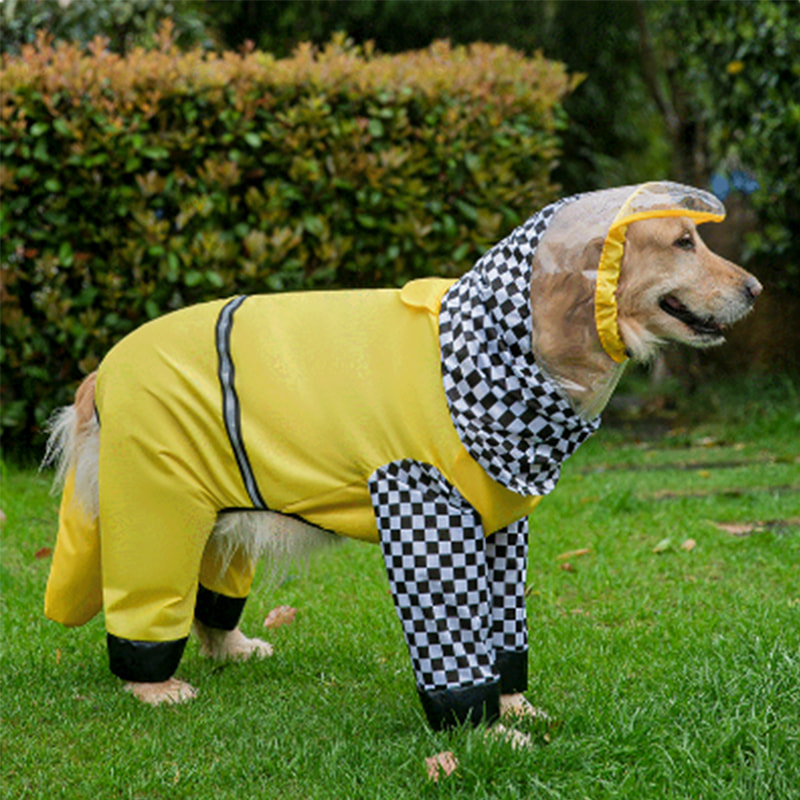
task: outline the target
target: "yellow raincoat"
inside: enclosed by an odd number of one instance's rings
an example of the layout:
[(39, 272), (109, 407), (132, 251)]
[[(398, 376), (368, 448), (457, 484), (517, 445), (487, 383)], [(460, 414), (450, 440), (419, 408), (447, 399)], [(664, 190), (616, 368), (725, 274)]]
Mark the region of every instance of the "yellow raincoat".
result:
[[(439, 302), (453, 281), (430, 279), (412, 282), (402, 289), (253, 296), (189, 307), (148, 323), (121, 341), (105, 358), (98, 373), (96, 401), (100, 422), (100, 533), (71, 500), (69, 483), (63, 499), (59, 539), (46, 599), (46, 615), (65, 624), (82, 624), (100, 608), (100, 590), (109, 634), (125, 641), (166, 642), (188, 636), (199, 583), (230, 598), (248, 595), (253, 565), (238, 563), (223, 576), (215, 575), (213, 554), (203, 554), (218, 514), (225, 510), (263, 508), (294, 515), (332, 532), (377, 542), (377, 527), (366, 481), (378, 467), (403, 458), (434, 465), (480, 514), (486, 536), (529, 513), (540, 499), (514, 493), (492, 480), (465, 450), (452, 423), (442, 386), (438, 330)], [(70, 558), (77, 545), (83, 547), (85, 558)]]

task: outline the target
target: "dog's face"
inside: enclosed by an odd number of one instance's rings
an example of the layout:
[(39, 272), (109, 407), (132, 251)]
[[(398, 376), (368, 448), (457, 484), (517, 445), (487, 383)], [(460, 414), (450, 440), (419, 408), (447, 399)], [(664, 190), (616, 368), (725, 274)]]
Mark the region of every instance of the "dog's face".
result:
[(617, 293), (619, 330), (625, 345), (635, 360), (649, 360), (663, 342), (672, 341), (696, 347), (707, 347), (723, 343), (725, 329), (749, 312), (762, 287), (756, 278), (736, 265), (712, 253), (703, 242), (693, 221), (683, 217), (667, 217), (635, 221), (628, 228)]

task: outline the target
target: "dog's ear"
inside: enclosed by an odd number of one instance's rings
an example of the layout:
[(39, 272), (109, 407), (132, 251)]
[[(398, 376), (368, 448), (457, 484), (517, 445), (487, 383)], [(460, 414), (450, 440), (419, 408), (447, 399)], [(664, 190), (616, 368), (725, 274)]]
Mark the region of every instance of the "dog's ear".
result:
[(549, 352), (548, 361), (553, 361), (553, 351), (561, 353), (577, 348), (585, 348), (599, 343), (594, 321), (594, 297), (597, 269), (604, 242), (604, 236), (599, 234), (580, 244), (575, 241), (568, 243), (555, 237), (535, 255), (531, 283), (531, 306), (533, 322), (534, 352), (539, 358)]
[(604, 245), (604, 236), (596, 236), (589, 240), (586, 244), (581, 254), (581, 271), (584, 276), (594, 280), (596, 277), (596, 273)]
[(558, 382), (578, 364), (584, 363), (588, 353), (599, 351), (600, 345), (594, 322), (594, 281), (583, 275), (581, 271), (540, 275), (532, 284), (531, 295), (532, 327), (532, 349), (537, 362)]

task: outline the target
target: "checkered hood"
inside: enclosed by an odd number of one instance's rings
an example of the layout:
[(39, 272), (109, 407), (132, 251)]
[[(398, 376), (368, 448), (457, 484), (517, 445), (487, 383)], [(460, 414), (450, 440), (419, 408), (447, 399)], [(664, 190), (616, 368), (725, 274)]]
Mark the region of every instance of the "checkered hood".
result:
[(444, 296), (439, 317), (443, 381), (452, 420), (467, 451), (495, 481), (521, 495), (545, 495), (555, 488), (563, 462), (599, 427), (600, 418), (585, 422), (572, 409), (565, 395), (537, 366), (532, 351), (532, 328), (530, 307), (531, 263), (539, 240), (558, 209), (575, 198), (566, 198), (544, 208), (483, 256)]

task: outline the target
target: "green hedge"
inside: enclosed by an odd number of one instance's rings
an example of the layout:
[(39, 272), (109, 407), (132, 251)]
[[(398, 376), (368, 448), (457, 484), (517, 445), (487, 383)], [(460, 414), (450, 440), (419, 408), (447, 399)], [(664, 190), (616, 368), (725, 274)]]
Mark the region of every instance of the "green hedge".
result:
[(337, 39), (321, 52), (302, 46), (291, 59), (278, 60), (262, 52), (212, 54), (198, 50), (182, 54), (174, 47), (166, 30), (157, 49), (116, 56), (97, 41), (86, 52), (70, 44), (53, 45), (45, 37), (2, 63), (0, 136), (2, 207), (2, 424), (7, 443), (25, 447), (55, 407), (66, 402), (82, 374), (92, 370), (112, 344), (142, 322), (189, 303), (232, 294), (328, 287), (400, 285), (417, 275), (459, 275), (489, 245), (556, 193), (548, 178), (557, 158), (561, 101), (575, 84), (561, 64), (525, 57), (505, 47), (452, 48), (441, 42), (428, 50), (389, 57), (355, 49)]

